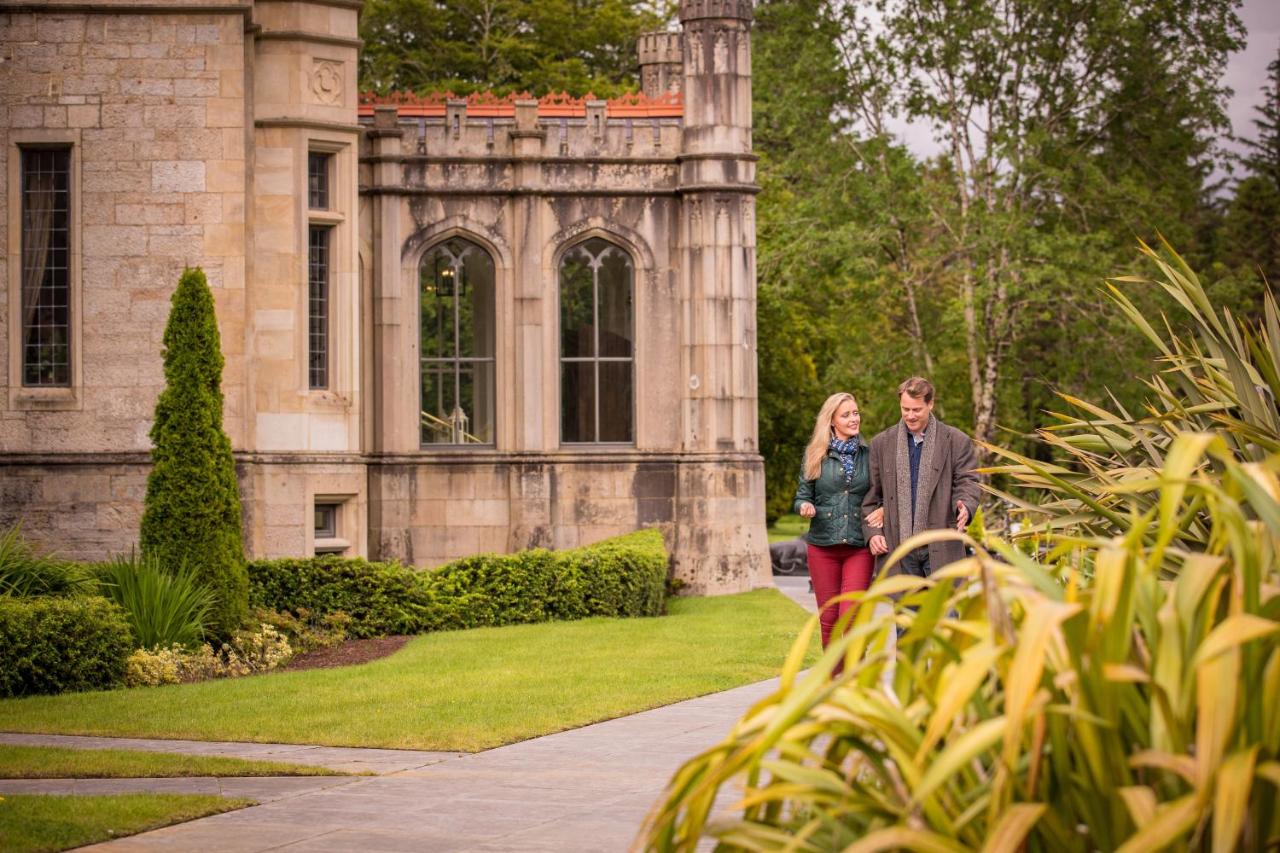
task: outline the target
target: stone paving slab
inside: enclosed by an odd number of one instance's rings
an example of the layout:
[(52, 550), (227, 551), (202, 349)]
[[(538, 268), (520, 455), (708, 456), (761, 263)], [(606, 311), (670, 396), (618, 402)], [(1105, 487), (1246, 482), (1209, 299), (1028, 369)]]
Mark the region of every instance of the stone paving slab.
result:
[(202, 794), (252, 799), (262, 803), (291, 798), (347, 784), (359, 777), (341, 776), (330, 777), (314, 776), (310, 777), (192, 777), (170, 778), (80, 779), (16, 779), (0, 780), (0, 796), (11, 794), (51, 794), (100, 795), (143, 792), (149, 793)]
[(238, 758), (247, 760), (278, 761), (319, 767), (351, 773), (371, 772), (382, 774), (414, 769), (457, 758), (466, 753), (319, 746), (311, 745), (101, 737), (0, 732), (0, 744), (67, 747), (81, 749), (115, 749)]
[(87, 848), (115, 853), (204, 850), (225, 853), (256, 853), (269, 850), (372, 853), (410, 851), (545, 851), (594, 853), (628, 850), (642, 821), (670, 777), (684, 761), (720, 740), (749, 706), (776, 689), (776, 679), (472, 755), (457, 756), (376, 777), (346, 777), (342, 783), (278, 799), (235, 812), (210, 817)]
[(774, 585), (789, 598), (813, 614), (817, 610), (816, 601), (807, 575), (799, 575), (797, 576), (774, 576)]

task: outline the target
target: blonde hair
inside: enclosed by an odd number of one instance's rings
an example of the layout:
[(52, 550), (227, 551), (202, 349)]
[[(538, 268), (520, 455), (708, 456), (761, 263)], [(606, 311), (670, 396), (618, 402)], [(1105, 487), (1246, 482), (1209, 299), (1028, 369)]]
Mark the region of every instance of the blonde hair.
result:
[(818, 412), (812, 436), (805, 450), (803, 472), (806, 480), (816, 480), (821, 472), (821, 463), (828, 450), (830, 440), (832, 433), (832, 422), (839, 407), (850, 400), (857, 406), (856, 398), (849, 392), (838, 392), (829, 396)]

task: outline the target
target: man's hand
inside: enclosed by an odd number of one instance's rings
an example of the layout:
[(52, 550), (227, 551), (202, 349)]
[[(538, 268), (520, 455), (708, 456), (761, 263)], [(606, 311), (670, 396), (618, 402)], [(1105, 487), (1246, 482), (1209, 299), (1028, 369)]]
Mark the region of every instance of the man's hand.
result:
[(811, 503), (806, 502), (801, 505), (799, 513), (801, 517), (808, 518), (813, 518), (816, 514), (816, 507)]
[(866, 516), (866, 522), (868, 526), (875, 528), (883, 528), (884, 511), (884, 507), (879, 507)]
[(873, 535), (869, 542), (869, 549), (873, 555), (882, 555), (888, 553), (889, 550), (886, 538), (882, 535)]
[(963, 501), (956, 500), (957, 512), (957, 520), (956, 529), (961, 532), (966, 528), (969, 520), (969, 512)]

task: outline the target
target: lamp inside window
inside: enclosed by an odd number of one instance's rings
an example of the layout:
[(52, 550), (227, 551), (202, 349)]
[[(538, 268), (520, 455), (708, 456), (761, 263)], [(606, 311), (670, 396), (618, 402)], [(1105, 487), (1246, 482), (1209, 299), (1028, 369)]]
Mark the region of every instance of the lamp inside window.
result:
[(449, 297), (456, 295), (460, 298), (466, 297), (466, 283), (465, 268), (459, 263), (453, 263), (441, 256), (438, 260), (434, 285), (437, 295)]

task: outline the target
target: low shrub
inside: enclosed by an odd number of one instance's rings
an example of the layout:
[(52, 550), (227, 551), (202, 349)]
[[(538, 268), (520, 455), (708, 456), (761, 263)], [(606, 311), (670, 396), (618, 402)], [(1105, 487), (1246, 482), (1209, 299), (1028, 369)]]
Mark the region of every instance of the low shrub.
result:
[(298, 608), (297, 613), (281, 612), (264, 608), (254, 608), (249, 616), (255, 624), (271, 625), (286, 637), (295, 654), (303, 653), (339, 645), (346, 639), (351, 617), (341, 610), (326, 614), (314, 614), (305, 608)]
[(126, 616), (118, 606), (104, 598), (96, 596), (78, 596), (70, 598), (0, 598), (0, 695), (5, 697), (111, 688), (123, 683), (127, 658), (133, 646), (132, 634)]
[(222, 655), (234, 669), (241, 670), (231, 674), (249, 674), (268, 671), (274, 669), (291, 658), (294, 652), (287, 638), (274, 627), (263, 623), (256, 631), (240, 631), (236, 632), (230, 645), (224, 644), (221, 649)]
[(174, 645), (193, 647), (204, 641), (206, 623), (213, 612), (215, 597), (212, 591), (199, 583), (194, 572), (182, 565), (168, 571), (153, 555), (118, 557), (94, 567), (102, 594), (120, 606), (128, 615), (138, 647), (150, 648)]
[[(180, 669), (186, 657), (196, 654), (178, 645), (169, 648), (139, 649), (130, 654), (126, 662), (125, 684), (129, 687), (148, 686), (181, 683)], [(206, 644), (200, 651), (207, 649), (212, 656), (212, 649)]]
[(178, 645), (137, 650), (128, 657), (125, 676), (125, 684), (130, 687), (195, 682), (217, 678), (236, 677), (269, 671), (289, 660), (295, 653), (286, 637), (269, 624), (262, 624), (257, 631), (237, 631), (230, 644), (224, 643), (217, 651), (208, 642), (193, 651)]
[(92, 579), (82, 566), (61, 560), (51, 554), (41, 551), (22, 537), (19, 525), (15, 524), (0, 534), (0, 596), (26, 597), (48, 595), (66, 595), (86, 590), (92, 583)]
[(653, 616), (663, 612), (666, 591), (667, 557), (659, 531), (645, 530), (579, 548), (559, 552), (535, 549), (508, 555), (481, 555), (462, 559), (428, 572), (418, 572), (395, 563), (384, 564), (333, 557), (255, 561), (250, 563), (251, 601), (254, 606), (295, 613), (301, 608), (322, 616), (340, 611), (350, 615), (349, 635), (359, 637), (584, 618), (590, 616)]

